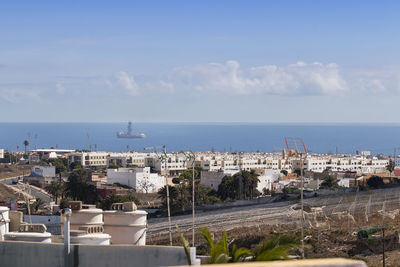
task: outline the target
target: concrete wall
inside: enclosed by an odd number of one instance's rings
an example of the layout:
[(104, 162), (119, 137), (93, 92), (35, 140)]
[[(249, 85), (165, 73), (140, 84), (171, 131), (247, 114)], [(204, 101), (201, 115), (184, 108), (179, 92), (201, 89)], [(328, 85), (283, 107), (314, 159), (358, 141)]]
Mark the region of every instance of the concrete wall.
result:
[(225, 177), (225, 173), (223, 172), (217, 172), (201, 171), (200, 176), (200, 182), (202, 185), (210, 187), (217, 191), (218, 189), (219, 184), (222, 182), (223, 177)]
[(93, 266), (100, 267), (139, 266), (143, 267), (158, 266), (175, 266), (188, 264), (183, 247), (150, 246), (114, 245), (110, 246), (81, 245), (75, 245), (71, 246), (71, 251), (68, 257), (64, 257), (64, 248), (63, 244), (51, 244), (23, 242), (4, 241), (0, 241), (0, 266), (5, 267), (23, 267), (27, 266), (34, 267), (78, 267)]
[(61, 216), (55, 215), (48, 216), (40, 215), (34, 215), (28, 216), (30, 215), (24, 215), (23, 217), (23, 221), (29, 223), (32, 221), (32, 223), (37, 224), (44, 224), (47, 228), (47, 232), (49, 232), (54, 235), (58, 235), (61, 234)]

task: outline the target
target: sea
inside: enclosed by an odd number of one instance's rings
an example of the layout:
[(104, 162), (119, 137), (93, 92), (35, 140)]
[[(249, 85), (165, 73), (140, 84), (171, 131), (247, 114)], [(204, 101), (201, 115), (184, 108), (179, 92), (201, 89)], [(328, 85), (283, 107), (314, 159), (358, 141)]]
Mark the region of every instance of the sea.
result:
[(150, 147), (157, 147), (165, 145), (168, 152), (191, 151), (247, 152), (280, 152), (285, 146), (285, 136), (291, 145), (294, 146), (294, 139), (300, 147), (299, 139), (303, 139), (309, 152), (331, 154), (340, 153), (353, 154), (358, 150), (368, 150), (375, 154), (393, 155), (395, 147), (400, 152), (400, 124), (278, 124), (256, 123), (137, 123), (133, 125), (134, 131), (146, 134), (147, 138), (141, 139), (118, 139), (115, 133), (127, 130), (127, 123), (0, 123), (0, 147), (10, 151), (24, 150), (24, 139), (29, 141), (28, 149), (43, 148), (76, 149), (89, 149), (93, 151), (100, 151), (121, 152), (129, 150), (133, 150), (141, 152)]

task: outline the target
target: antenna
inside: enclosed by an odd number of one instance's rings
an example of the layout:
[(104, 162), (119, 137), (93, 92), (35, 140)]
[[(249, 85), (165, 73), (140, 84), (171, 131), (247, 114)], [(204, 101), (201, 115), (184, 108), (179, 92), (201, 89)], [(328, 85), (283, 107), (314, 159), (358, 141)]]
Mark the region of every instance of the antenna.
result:
[(35, 144), (35, 151), (37, 148), (37, 142), (38, 134), (36, 133), (34, 134)]
[(86, 136), (87, 134), (88, 144), (88, 150), (90, 151), (91, 150), (90, 139), (90, 135), (87, 131)]

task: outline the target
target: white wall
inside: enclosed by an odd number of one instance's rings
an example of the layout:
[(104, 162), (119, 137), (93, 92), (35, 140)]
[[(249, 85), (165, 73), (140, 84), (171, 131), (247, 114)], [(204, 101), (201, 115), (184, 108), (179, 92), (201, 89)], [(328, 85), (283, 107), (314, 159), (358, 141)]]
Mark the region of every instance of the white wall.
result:
[(140, 192), (146, 192), (146, 188), (148, 193), (152, 193), (156, 192), (162, 188), (165, 184), (165, 178), (155, 173), (150, 173), (150, 167), (145, 167), (143, 168), (130, 168), (108, 169), (107, 172), (107, 183), (111, 184), (118, 183), (129, 186), (135, 189)]
[(278, 180), (280, 176), (280, 172), (279, 170), (269, 169), (265, 169), (264, 172), (264, 174), (259, 176), (259, 178), (258, 176), (259, 182), (256, 189), (262, 193), (264, 188), (268, 189), (271, 191), (273, 182)]

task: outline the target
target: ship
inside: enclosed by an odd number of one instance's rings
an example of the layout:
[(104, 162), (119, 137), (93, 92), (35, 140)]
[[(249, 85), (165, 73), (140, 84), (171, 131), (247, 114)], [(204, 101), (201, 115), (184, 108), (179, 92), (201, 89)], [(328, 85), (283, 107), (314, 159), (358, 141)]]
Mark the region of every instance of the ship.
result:
[(146, 135), (143, 133), (138, 133), (133, 131), (132, 126), (132, 122), (129, 122), (127, 132), (122, 131), (118, 132), (117, 133), (117, 137), (120, 138), (131, 138), (129, 139), (138, 138), (146, 138)]

